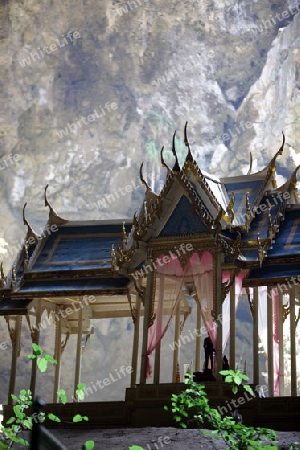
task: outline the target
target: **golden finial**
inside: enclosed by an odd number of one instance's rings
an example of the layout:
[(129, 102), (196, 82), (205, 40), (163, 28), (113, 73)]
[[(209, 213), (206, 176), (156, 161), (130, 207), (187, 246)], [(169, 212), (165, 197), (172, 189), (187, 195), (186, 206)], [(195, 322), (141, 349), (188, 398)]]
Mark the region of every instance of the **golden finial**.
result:
[(146, 189), (151, 191), (152, 190), (145, 180), (144, 180), (142, 172), (143, 168), (143, 163), (142, 161), (140, 168), (140, 173), (139, 171), (140, 176), (140, 180), (142, 184), (146, 187)]
[(176, 152), (175, 143), (176, 129), (173, 135), (172, 146), (172, 153), (175, 157), (176, 158), (175, 163), (173, 167), (173, 171), (176, 172), (180, 172), (180, 168)]
[(249, 169), (247, 175), (250, 175), (252, 170), (252, 166), (253, 160), (251, 150), (250, 153), (250, 162)]
[(293, 172), (290, 177), (290, 181), (289, 179), (290, 183), (292, 183), (294, 186), (295, 188), (297, 184), (298, 183), (297, 178), (296, 176), (299, 169), (300, 169), (300, 164)]
[(30, 238), (31, 238), (35, 241), (34, 243), (36, 244), (40, 238), (34, 231), (32, 227), (30, 225), (25, 216), (25, 209), (27, 205), (27, 203), (28, 202), (24, 203), (22, 215), (23, 215), (23, 224), (28, 227), (27, 232), (27, 234), (25, 239), (31, 246), (33, 243)]
[(250, 225), (251, 219), (252, 219), (251, 215), (250, 200), (250, 194), (248, 191), (246, 194), (246, 207), (245, 224), (247, 233), (248, 233)]
[(47, 198), (47, 190), (49, 186), (48, 183), (45, 188), (44, 193), (45, 207), (48, 207), (49, 209), (49, 222), (52, 224), (61, 225), (66, 223), (69, 221), (60, 217), (53, 208), (50, 204)]
[(123, 247), (124, 249), (127, 244), (127, 235), (125, 227), (125, 221), (123, 221), (122, 231), (123, 233)]
[(238, 232), (238, 234), (237, 238), (233, 243), (233, 247), (232, 245), (233, 251), (233, 258), (234, 260), (238, 257), (240, 253), (240, 249), (242, 240), (242, 237), (240, 232)]
[(113, 271), (117, 271), (118, 270), (116, 256), (114, 246), (113, 244), (110, 251), (111, 261), (111, 266)]
[(261, 242), (261, 240), (258, 232), (257, 237), (258, 250), (257, 248), (258, 254), (258, 259), (260, 263), (260, 267), (261, 269), (262, 265), (265, 255), (266, 257), (266, 252)]
[(283, 141), (281, 146), (275, 155), (272, 159), (270, 163), (270, 167), (273, 172), (276, 170), (276, 159), (279, 155), (281, 156), (283, 152), (285, 141), (285, 136), (283, 132), (282, 131)]
[(162, 146), (160, 153), (161, 158), (161, 162), (162, 166), (166, 168), (168, 172), (168, 175), (171, 171), (172, 172), (170, 168), (165, 162), (163, 156), (164, 146)]
[(234, 218), (234, 210), (235, 196), (234, 192), (232, 192), (232, 196), (230, 200), (226, 209), (226, 212), (230, 219), (231, 223), (233, 222)]
[(184, 132), (184, 142), (188, 149), (188, 153), (186, 157), (186, 162), (193, 162), (193, 157), (190, 148), (189, 142), (187, 136), (187, 126), (188, 122), (185, 123)]

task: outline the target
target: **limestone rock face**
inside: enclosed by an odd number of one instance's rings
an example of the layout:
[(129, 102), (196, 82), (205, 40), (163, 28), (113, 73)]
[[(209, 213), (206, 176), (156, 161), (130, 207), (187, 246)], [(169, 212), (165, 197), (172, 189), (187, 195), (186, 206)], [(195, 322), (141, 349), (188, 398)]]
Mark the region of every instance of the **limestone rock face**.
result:
[(142, 202), (144, 188), (139, 182), (139, 166), (144, 161), (144, 176), (157, 192), (162, 186), (166, 171), (160, 165), (159, 149), (164, 145), (166, 162), (172, 167), (174, 159), (170, 150), (173, 131), (177, 129), (176, 145), (181, 164), (187, 152), (182, 140), (184, 123), (189, 122), (188, 133), (193, 154), (202, 169), (219, 176), (239, 174), (248, 170), (250, 150), (254, 154), (253, 170), (263, 169), (280, 146), (282, 129), (286, 132), (287, 142), (284, 155), (279, 160), (281, 177), (299, 163), (300, 135), (299, 113), (300, 109), (299, 75), (300, 61), (300, 18), (297, 1), (283, 0), (273, 3), (266, 0), (183, 0), (132, 0), (127, 2), (118, 0), (7, 0), (0, 5), (1, 122), (0, 127), (0, 236), (10, 244), (5, 259), (5, 270), (9, 268), (26, 231), (22, 223), (22, 206), (28, 201), (26, 216), (37, 232), (41, 232), (49, 214), (43, 203), (44, 186), (49, 183), (48, 199), (59, 214), (68, 219), (99, 219), (131, 217)]
[[(176, 2), (138, 0), (129, 2), (111, 1), (46, 1), (26, 0), (22, 2), (9, 0), (1, 9), (1, 75), (3, 112), (1, 123), (1, 234), (13, 248), (20, 244), (24, 231), (20, 220), (23, 203), (28, 200), (28, 217), (39, 232), (47, 218), (47, 211), (43, 210), (43, 188), (49, 182), (49, 197), (56, 210), (70, 219), (128, 217), (139, 207), (144, 191), (138, 180), (138, 169), (142, 160), (149, 184), (157, 190), (161, 187), (165, 173), (160, 167), (159, 150), (163, 144), (169, 150), (173, 131), (178, 128), (177, 148), (182, 162), (186, 152), (182, 139), (182, 127), (189, 120), (189, 135), (194, 155), (203, 169), (219, 175), (238, 173), (247, 169), (250, 149), (254, 158), (254, 169), (262, 168), (277, 149), (281, 139), (281, 130), (286, 131), (288, 146), (281, 163), (288, 166), (299, 160), (297, 144), (299, 133), (299, 15), (296, 7), (285, 1), (277, 3), (227, 0), (221, 3), (215, 0)], [(130, 193), (125, 191), (127, 184), (134, 187)], [(167, 156), (173, 165), (171, 152)]]

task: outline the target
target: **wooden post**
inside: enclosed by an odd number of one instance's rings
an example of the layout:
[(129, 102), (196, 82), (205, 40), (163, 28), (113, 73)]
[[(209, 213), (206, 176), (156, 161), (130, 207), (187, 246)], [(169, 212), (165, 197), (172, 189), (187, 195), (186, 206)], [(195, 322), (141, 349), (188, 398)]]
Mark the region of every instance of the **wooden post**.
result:
[(271, 288), (269, 286), (267, 289), (267, 342), (268, 364), (268, 392), (270, 397), (274, 397), (274, 369), (273, 346), (273, 309), (271, 292)]
[(201, 320), (201, 307), (198, 301), (197, 302), (197, 321), (196, 325), (197, 331), (196, 337), (195, 356), (195, 371), (200, 373), (201, 369)]
[(146, 289), (144, 310), (143, 333), (142, 354), (141, 361), (140, 384), (146, 384), (146, 361), (148, 338), (148, 329), (150, 320), (152, 298), (154, 285), (154, 278), (155, 274), (151, 265), (151, 260), (148, 259), (147, 263), (144, 267), (150, 266), (152, 270), (147, 274), (147, 284)]
[(278, 297), (279, 305), (278, 309), (279, 313), (278, 334), (279, 340), (279, 395), (282, 396), (284, 395), (284, 364), (283, 343), (283, 297), (282, 293), (278, 290)]
[[(17, 363), (17, 359), (20, 353), (20, 342), (21, 332), (22, 316), (17, 316), (15, 320), (15, 327), (12, 331), (8, 323), (9, 328), (12, 346), (12, 350), (11, 367), (9, 384), (8, 397), (8, 405), (13, 405), (13, 399), (11, 398), (11, 394), (15, 394), (16, 375)], [(11, 320), (8, 316), (7, 321)]]
[(141, 298), (139, 293), (136, 293), (136, 304), (135, 309), (136, 307), (136, 312), (134, 326), (133, 344), (132, 357), (132, 362), (131, 383), (131, 388), (134, 388), (136, 383), (137, 373), (138, 354), (139, 342), (139, 330), (140, 320), (141, 302)]
[(55, 366), (54, 380), (53, 395), (53, 403), (57, 403), (57, 392), (59, 389), (60, 378), (61, 358), (61, 345), (62, 327), (61, 318), (58, 318), (60, 319), (56, 321), (56, 334), (55, 341), (54, 358), (56, 359), (57, 363)]
[(174, 342), (173, 359), (172, 381), (172, 382), (176, 384), (177, 364), (178, 362), (179, 364), (179, 348), (177, 344), (175, 343), (179, 344), (180, 334), (180, 302), (179, 302), (176, 309), (175, 324)]
[(235, 287), (235, 280), (234, 282), (230, 288), (230, 347), (229, 364), (230, 368), (234, 370), (235, 368), (236, 351), (235, 350), (235, 342), (236, 312), (236, 308), (235, 303), (236, 305), (235, 294), (236, 296)]
[(74, 389), (73, 400), (75, 403), (76, 399), (76, 395), (77, 385), (79, 384), (80, 380), (81, 365), (82, 347), (82, 335), (83, 319), (83, 315), (82, 304), (80, 308), (78, 311), (78, 331), (77, 340), (76, 357), (75, 368), (74, 385)]
[(259, 319), (258, 312), (258, 288), (257, 286), (253, 288), (253, 343), (253, 382), (256, 386), (259, 385), (259, 348), (258, 343), (259, 345), (258, 330), (258, 317)]
[(219, 250), (216, 255), (215, 262), (216, 265), (215, 270), (215, 282), (216, 284), (214, 292), (215, 296), (216, 311), (217, 329), (217, 346), (216, 350), (217, 368), (214, 367), (214, 372), (216, 368), (215, 376), (218, 381), (222, 381), (222, 377), (219, 372), (222, 370), (222, 362), (223, 358), (222, 351), (222, 295), (222, 280), (221, 259), (222, 255)]
[(290, 291), (289, 295), (290, 301), (290, 345), (291, 367), (291, 396), (297, 396), (297, 379), (296, 374), (297, 376), (296, 365), (296, 358), (295, 325), (295, 286), (293, 286)]
[[(41, 304), (41, 300), (37, 298), (36, 311), (36, 327), (32, 334), (32, 340), (35, 344), (39, 345), (41, 320), (42, 313)], [(32, 398), (36, 397), (35, 396), (36, 383), (37, 365), (37, 359), (33, 359), (32, 361), (31, 380), (30, 385), (30, 389), (32, 393)]]
[[(155, 349), (155, 354), (154, 371), (153, 384), (158, 384), (160, 379), (160, 366), (161, 346), (161, 340), (157, 345)], [(157, 314), (158, 317), (162, 317), (163, 311), (163, 297), (161, 303), (160, 301), (160, 297), (162, 296), (164, 288), (164, 284), (162, 286), (161, 283), (165, 283), (164, 282), (164, 279), (160, 278), (159, 280), (160, 284), (159, 290), (159, 296)]]

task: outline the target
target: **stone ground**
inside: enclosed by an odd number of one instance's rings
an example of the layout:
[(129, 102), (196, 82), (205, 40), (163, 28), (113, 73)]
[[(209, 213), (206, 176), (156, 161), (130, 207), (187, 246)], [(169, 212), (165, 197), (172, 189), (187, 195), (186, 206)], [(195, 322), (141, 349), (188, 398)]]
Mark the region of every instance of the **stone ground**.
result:
[[(180, 450), (184, 449), (193, 450), (206, 449), (204, 450), (223, 449), (228, 448), (222, 441), (215, 440), (210, 437), (201, 435), (200, 430), (192, 429), (185, 430), (174, 428), (152, 428), (147, 428), (120, 429), (82, 430), (52, 430), (52, 433), (66, 446), (68, 450), (79, 450), (83, 442), (87, 440), (94, 440), (95, 444), (95, 450), (128, 450), (129, 446), (134, 445), (140, 445), (145, 450)], [(278, 449), (289, 449), (290, 445), (296, 442), (300, 442), (300, 431), (298, 432), (278, 432), (279, 445)], [(300, 450), (300, 444), (293, 449)], [(21, 448), (14, 446), (13, 449), (18, 450)]]

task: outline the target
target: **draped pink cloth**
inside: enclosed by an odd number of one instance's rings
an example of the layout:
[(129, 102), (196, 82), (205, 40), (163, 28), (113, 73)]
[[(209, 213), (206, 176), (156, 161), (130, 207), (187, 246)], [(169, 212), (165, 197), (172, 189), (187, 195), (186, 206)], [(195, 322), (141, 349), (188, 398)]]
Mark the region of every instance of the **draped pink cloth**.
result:
[[(169, 258), (169, 262), (164, 263), (166, 260), (162, 254), (157, 260), (157, 277), (160, 281), (159, 290), (156, 294), (158, 301), (157, 308), (155, 312), (156, 317), (154, 323), (149, 329), (147, 347), (145, 370), (145, 378), (149, 378), (152, 373), (152, 367), (150, 359), (150, 356), (157, 345), (163, 338), (168, 328), (172, 318), (175, 313), (180, 297), (185, 276), (188, 270), (188, 264), (183, 270), (179, 260), (175, 254), (172, 254), (171, 258)], [(163, 310), (164, 292), (165, 282), (172, 280), (171, 288), (172, 287), (171, 297), (173, 300), (172, 311), (165, 325), (163, 325)], [(170, 288), (170, 282), (169, 284), (169, 290)]]
[[(193, 253), (184, 268), (182, 268), (179, 260), (174, 253), (167, 263), (162, 254), (157, 260), (157, 276), (160, 281), (159, 291), (157, 294), (158, 299), (157, 308), (155, 312), (156, 318), (149, 330), (147, 348), (145, 370), (146, 379), (150, 377), (152, 372), (151, 362), (149, 357), (157, 345), (164, 336), (175, 313), (180, 297), (184, 281), (188, 277), (192, 277), (194, 282), (198, 298), (200, 302), (202, 317), (214, 345), (216, 347), (216, 325), (213, 320), (211, 313), (213, 306), (213, 256), (208, 252), (204, 252), (201, 257), (197, 253)], [(171, 280), (173, 281), (172, 288), (172, 311), (165, 325), (163, 323), (163, 314), (164, 286), (166, 282)]]
[[(159, 281), (159, 287), (156, 293), (157, 305), (155, 313), (156, 318), (153, 324), (149, 329), (146, 355), (142, 355), (146, 357), (145, 372), (145, 377), (148, 378), (152, 375), (152, 369), (150, 360), (150, 356), (157, 345), (161, 341), (165, 334), (176, 311), (180, 298), (184, 281), (188, 278), (193, 280), (197, 296), (197, 300), (200, 304), (202, 317), (209, 335), (217, 352), (223, 350), (217, 348), (217, 324), (213, 319), (212, 313), (213, 307), (213, 256), (208, 251), (204, 251), (201, 256), (197, 253), (192, 254), (184, 268), (182, 268), (179, 260), (174, 253), (166, 261), (166, 255), (162, 255), (157, 258), (156, 263), (157, 278)], [(163, 307), (165, 288), (167, 282), (169, 296), (172, 300), (172, 304), (171, 313), (164, 325), (163, 320)], [(237, 308), (238, 297), (242, 289), (242, 281), (245, 275), (240, 273), (236, 278), (236, 306)], [(228, 276), (225, 272), (222, 279), (226, 281)], [(220, 319), (225, 320), (230, 321), (230, 317)], [(228, 338), (228, 332), (226, 332), (226, 336), (225, 345)], [(214, 364), (214, 370), (216, 370), (216, 364)]]

